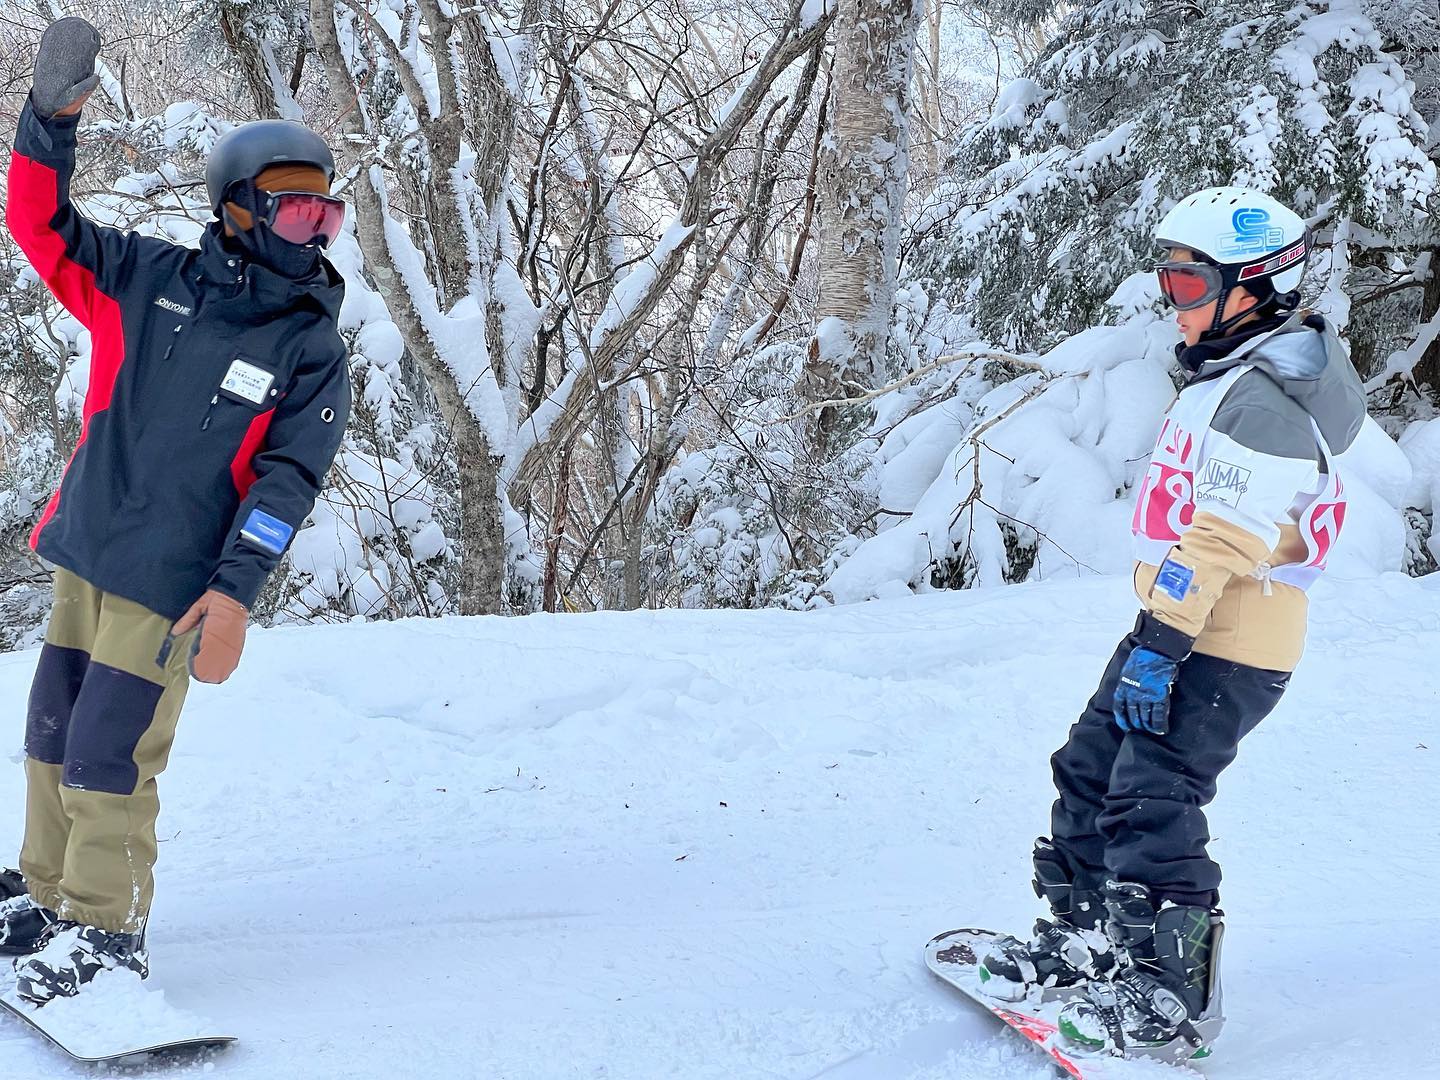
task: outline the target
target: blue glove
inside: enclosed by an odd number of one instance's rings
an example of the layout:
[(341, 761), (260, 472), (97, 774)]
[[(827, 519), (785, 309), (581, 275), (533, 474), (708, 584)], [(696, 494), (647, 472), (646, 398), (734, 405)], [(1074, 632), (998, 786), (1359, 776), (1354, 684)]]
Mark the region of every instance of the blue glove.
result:
[(1140, 645), (1132, 650), (1122, 670), (1113, 697), (1112, 709), (1117, 726), (1123, 731), (1145, 731), (1157, 735), (1168, 734), (1169, 697), (1180, 662)]

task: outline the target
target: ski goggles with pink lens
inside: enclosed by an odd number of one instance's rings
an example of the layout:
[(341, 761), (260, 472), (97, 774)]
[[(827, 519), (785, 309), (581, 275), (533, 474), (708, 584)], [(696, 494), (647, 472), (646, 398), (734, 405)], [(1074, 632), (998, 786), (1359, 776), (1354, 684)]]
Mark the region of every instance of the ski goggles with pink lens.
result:
[(291, 243), (302, 245), (318, 243), (323, 247), (329, 247), (339, 235), (345, 218), (345, 201), (333, 196), (301, 191), (271, 192), (263, 203), (259, 216), (278, 237)]
[(1171, 307), (1179, 311), (1193, 310), (1217, 299), (1226, 286), (1222, 272), (1216, 265), (1189, 261), (1167, 261), (1156, 265), (1155, 269), (1162, 295)]

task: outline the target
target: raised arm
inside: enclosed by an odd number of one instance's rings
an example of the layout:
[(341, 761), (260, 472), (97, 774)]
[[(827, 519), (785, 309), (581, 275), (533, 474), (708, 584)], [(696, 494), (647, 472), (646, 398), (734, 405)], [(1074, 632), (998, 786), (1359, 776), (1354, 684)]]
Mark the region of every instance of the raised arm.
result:
[(80, 111), (99, 79), (93, 71), (100, 44), (99, 34), (84, 19), (68, 18), (52, 23), (41, 38), (31, 92), (20, 116), (9, 172), (5, 216), (10, 233), (57, 299), (92, 331), (114, 311), (117, 295), (133, 272), (138, 251), (146, 239), (91, 222), (78, 212), (70, 200), (70, 183), (75, 163), (76, 132)]

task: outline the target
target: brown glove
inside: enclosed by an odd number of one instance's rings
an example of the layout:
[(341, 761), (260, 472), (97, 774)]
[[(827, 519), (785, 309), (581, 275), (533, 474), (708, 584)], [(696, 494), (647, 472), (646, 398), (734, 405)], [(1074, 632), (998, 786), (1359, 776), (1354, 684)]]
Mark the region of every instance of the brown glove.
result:
[(173, 627), (172, 635), (179, 636), (199, 626), (200, 632), (189, 660), (190, 673), (199, 681), (218, 684), (227, 680), (237, 667), (243, 650), (249, 611), (236, 600), (215, 590), (208, 590)]

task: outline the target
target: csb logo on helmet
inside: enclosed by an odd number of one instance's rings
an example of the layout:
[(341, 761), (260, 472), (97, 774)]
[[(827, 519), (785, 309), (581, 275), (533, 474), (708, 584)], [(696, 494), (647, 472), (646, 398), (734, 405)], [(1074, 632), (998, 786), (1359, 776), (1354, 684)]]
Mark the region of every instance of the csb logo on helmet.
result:
[(1220, 254), (1229, 256), (1266, 254), (1284, 244), (1284, 233), (1281, 228), (1270, 225), (1270, 211), (1257, 207), (1241, 208), (1234, 211), (1232, 218), (1233, 233), (1221, 237)]

